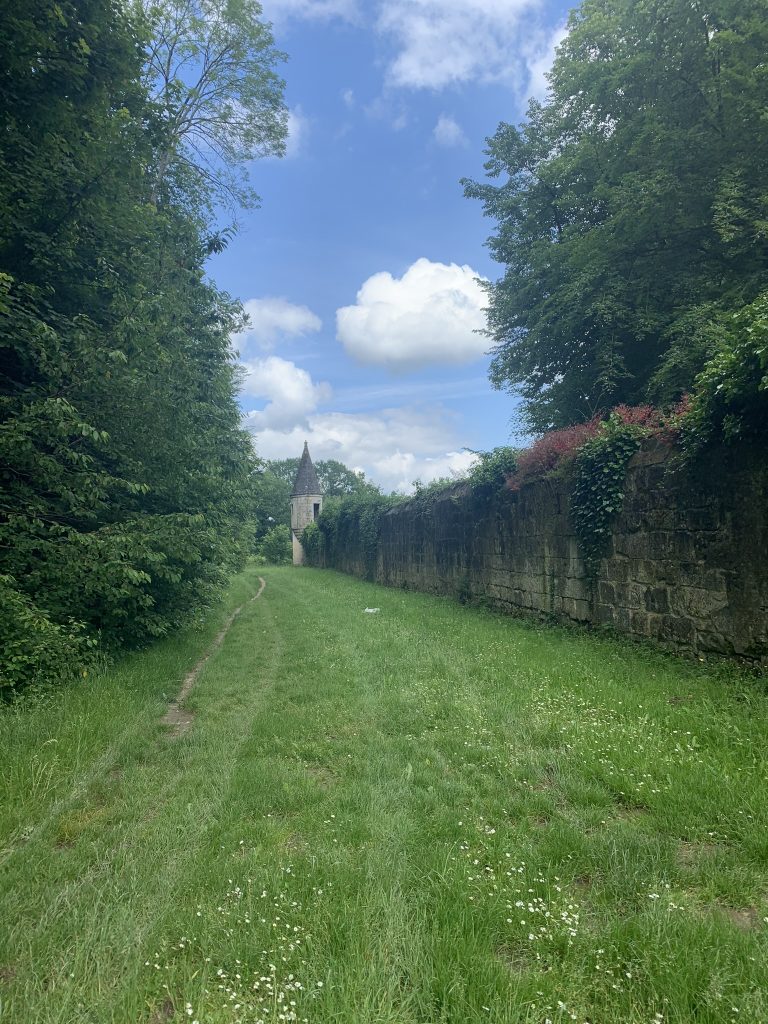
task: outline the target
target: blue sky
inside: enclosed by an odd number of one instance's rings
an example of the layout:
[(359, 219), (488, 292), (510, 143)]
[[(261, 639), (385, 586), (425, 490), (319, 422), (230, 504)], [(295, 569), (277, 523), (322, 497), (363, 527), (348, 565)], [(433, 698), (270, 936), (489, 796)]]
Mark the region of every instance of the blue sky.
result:
[(471, 457), (465, 449), (489, 449), (509, 441), (515, 400), (490, 388), (487, 378), (487, 340), (475, 332), (483, 323), (483, 293), (474, 279), (499, 275), (483, 244), (492, 228), (477, 203), (464, 199), (458, 179), (482, 176), (484, 142), (501, 120), (520, 121), (529, 95), (544, 95), (546, 71), (568, 15), (568, 4), (541, 0), (264, 0), (265, 16), (273, 22), (277, 45), (290, 56), (284, 68), (291, 127), (286, 158), (255, 161), (251, 180), (262, 197), (262, 207), (243, 216), (238, 237), (212, 267), (216, 282), (242, 300), (251, 316), (252, 329), (234, 340), (248, 373), (241, 402), (259, 454), (269, 459), (299, 455), (305, 438), (315, 459), (338, 458), (389, 490), (465, 470)]

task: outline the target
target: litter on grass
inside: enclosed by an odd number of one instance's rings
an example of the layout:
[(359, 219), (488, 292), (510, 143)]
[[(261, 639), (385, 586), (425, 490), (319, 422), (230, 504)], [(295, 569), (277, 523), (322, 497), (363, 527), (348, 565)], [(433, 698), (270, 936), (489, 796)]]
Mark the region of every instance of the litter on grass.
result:
[(365, 608), (364, 611), (365, 613), (369, 613), (371, 614), (380, 612), (380, 608)]

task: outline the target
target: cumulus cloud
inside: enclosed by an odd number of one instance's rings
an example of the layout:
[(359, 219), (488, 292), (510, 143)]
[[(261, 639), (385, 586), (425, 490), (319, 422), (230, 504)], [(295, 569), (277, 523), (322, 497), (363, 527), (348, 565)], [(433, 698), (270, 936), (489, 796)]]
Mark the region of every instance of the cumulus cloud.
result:
[(243, 364), (246, 374), (243, 389), (244, 395), (267, 400), (266, 407), (246, 413), (246, 425), (253, 430), (287, 431), (304, 426), (307, 422), (307, 416), (316, 409), (319, 404), (331, 396), (331, 388), (326, 382), (315, 383), (308, 372), (290, 361), (274, 356), (253, 360)]
[(567, 24), (563, 24), (557, 27), (551, 34), (543, 36), (530, 50), (527, 62), (529, 78), (527, 91), (529, 96), (542, 101), (546, 96), (549, 86), (546, 75), (551, 70), (556, 54), (557, 47), (561, 44), (568, 34)]
[(301, 107), (299, 105), (288, 111), (288, 132), (285, 155), (288, 160), (297, 157), (305, 146), (310, 128), (310, 121), (304, 114)]
[(455, 434), (455, 425), (444, 408), (438, 405), (425, 408), (401, 407), (363, 414), (331, 412), (312, 414), (305, 423), (286, 430), (269, 427), (264, 429), (246, 418), (246, 423), (254, 431), (256, 450), (265, 459), (287, 458), (300, 454), (304, 440), (308, 441), (314, 459), (335, 459), (362, 470), (385, 490), (411, 491), (414, 479), (427, 483), (439, 477), (463, 476), (476, 458), (472, 453), (460, 449)]
[(394, 371), (403, 371), (431, 364), (464, 363), (482, 356), (488, 347), (488, 340), (478, 332), (485, 327), (484, 307), (487, 299), (474, 270), (467, 265), (445, 264), (420, 258), (399, 279), (386, 272), (380, 272), (367, 279), (358, 292), (356, 304), (337, 309), (337, 336), (349, 353), (361, 362), (385, 366)]
[(243, 305), (251, 324), (243, 331), (233, 336), (233, 346), (238, 349), (247, 349), (254, 344), (263, 349), (270, 349), (280, 337), (298, 337), (319, 331), (322, 326), (321, 319), (306, 306), (293, 304), (283, 297), (250, 298)]
[(433, 137), (438, 144), (445, 147), (454, 147), (467, 145), (467, 139), (460, 125), (449, 115), (441, 114), (433, 130)]
[(383, 0), (378, 21), (379, 31), (395, 40), (398, 52), (389, 69), (389, 78), (392, 84), (406, 87), (439, 89), (448, 85), (473, 80), (512, 80), (519, 84), (524, 78), (520, 53), (521, 33), (529, 28), (521, 23), (524, 15), (543, 6), (542, 0)]

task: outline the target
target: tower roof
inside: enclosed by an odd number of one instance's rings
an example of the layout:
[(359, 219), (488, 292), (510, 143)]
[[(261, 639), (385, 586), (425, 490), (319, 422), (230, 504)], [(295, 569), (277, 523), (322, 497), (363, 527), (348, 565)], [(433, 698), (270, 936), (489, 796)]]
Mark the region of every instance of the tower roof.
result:
[(315, 468), (310, 457), (306, 440), (291, 494), (291, 496), (304, 495), (322, 495), (323, 491), (319, 482)]

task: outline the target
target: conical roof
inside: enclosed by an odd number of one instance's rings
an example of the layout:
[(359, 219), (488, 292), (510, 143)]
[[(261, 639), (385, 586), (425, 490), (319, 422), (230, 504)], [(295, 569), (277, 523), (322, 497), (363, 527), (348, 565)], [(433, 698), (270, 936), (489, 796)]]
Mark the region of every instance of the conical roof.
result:
[(303, 452), (291, 494), (291, 496), (304, 495), (322, 495), (323, 492), (319, 482), (315, 468), (310, 457), (307, 443), (305, 440)]

